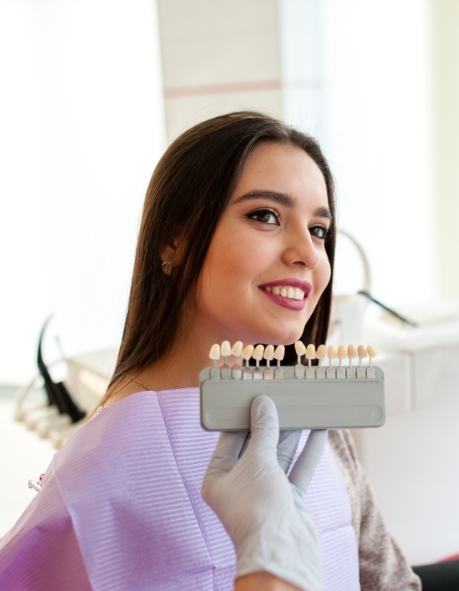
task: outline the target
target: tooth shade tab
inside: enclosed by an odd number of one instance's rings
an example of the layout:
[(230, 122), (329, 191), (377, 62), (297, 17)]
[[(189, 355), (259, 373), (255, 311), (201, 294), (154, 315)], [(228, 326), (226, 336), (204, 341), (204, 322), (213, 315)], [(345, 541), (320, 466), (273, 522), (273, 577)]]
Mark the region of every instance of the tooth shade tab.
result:
[(285, 346), (283, 345), (278, 345), (275, 350), (273, 356), (276, 360), (281, 361), (284, 359), (285, 353)]
[(231, 354), (236, 357), (240, 357), (242, 353), (243, 348), (243, 344), (241, 341), (237, 341), (233, 346), (231, 350)]
[(334, 346), (333, 345), (329, 345), (327, 349), (327, 355), (330, 360), (335, 359), (337, 356), (337, 352)]
[(315, 347), (313, 344), (309, 344), (307, 347), (306, 352), (306, 358), (309, 360), (315, 359), (316, 358), (316, 354)]
[(369, 359), (373, 359), (377, 356), (377, 352), (373, 346), (369, 345), (367, 348), (368, 356), (371, 358)]
[(241, 355), (247, 362), (252, 356), (252, 354), (254, 350), (254, 346), (252, 345), (247, 345), (243, 350), (241, 354)]
[(210, 359), (215, 361), (219, 360), (221, 355), (220, 352), (220, 345), (218, 344), (214, 344), (211, 348), (209, 355)]
[(357, 357), (357, 352), (354, 346), (353, 345), (349, 345), (347, 351), (347, 355), (349, 359), (353, 359)]
[(263, 356), (265, 360), (269, 361), (273, 360), (274, 356), (274, 347), (273, 345), (269, 345), (265, 347), (264, 354)]
[(295, 350), (297, 354), (299, 357), (305, 354), (306, 352), (306, 348), (304, 344), (300, 341), (297, 341), (295, 344)]
[(252, 356), (252, 358), (256, 360), (258, 363), (262, 358), (263, 360), (264, 346), (262, 345), (257, 345), (253, 351)]
[(316, 354), (316, 358), (320, 360), (324, 359), (326, 356), (326, 350), (325, 345), (321, 344), (317, 349)]
[(347, 353), (346, 348), (344, 345), (339, 345), (338, 348), (337, 353), (337, 357), (340, 359), (344, 359), (347, 357)]
[(365, 359), (367, 356), (367, 352), (366, 348), (362, 345), (359, 345), (357, 350), (359, 359)]
[(231, 355), (231, 346), (229, 342), (230, 341), (223, 341), (222, 345), (221, 346), (221, 355), (226, 358), (227, 357)]

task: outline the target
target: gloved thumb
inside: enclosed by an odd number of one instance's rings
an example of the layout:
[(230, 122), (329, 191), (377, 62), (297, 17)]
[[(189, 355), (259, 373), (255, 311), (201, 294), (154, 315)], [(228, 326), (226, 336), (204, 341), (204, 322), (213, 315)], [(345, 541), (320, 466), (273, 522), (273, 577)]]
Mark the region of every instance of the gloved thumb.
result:
[(253, 453), (260, 450), (266, 451), (269, 449), (275, 450), (277, 458), (277, 445), (279, 437), (279, 424), (277, 410), (275, 405), (271, 398), (264, 396), (258, 396), (252, 402), (250, 411), (251, 413), (251, 438), (248, 445), (247, 452), (251, 449)]

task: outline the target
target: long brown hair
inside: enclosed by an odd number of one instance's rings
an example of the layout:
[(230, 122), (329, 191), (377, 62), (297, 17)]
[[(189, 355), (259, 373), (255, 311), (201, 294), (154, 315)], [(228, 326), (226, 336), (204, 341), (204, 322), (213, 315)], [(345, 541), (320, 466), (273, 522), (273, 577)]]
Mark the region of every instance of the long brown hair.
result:
[[(136, 254), (125, 328), (115, 371), (105, 400), (110, 397), (113, 384), (125, 375), (154, 363), (170, 350), (176, 336), (183, 304), (200, 273), (207, 252), (217, 225), (238, 180), (247, 158), (254, 146), (261, 142), (273, 142), (296, 146), (305, 151), (315, 162), (322, 172), (327, 188), (329, 207), (333, 218), (325, 248), (333, 271), (335, 243), (335, 216), (333, 180), (328, 165), (316, 140), (264, 114), (246, 111), (220, 116), (201, 123), (185, 132), (172, 143), (159, 162), (150, 181), (145, 200)], [(325, 342), (330, 316), (332, 280), (330, 280), (303, 332), (303, 342), (319, 344)], [(173, 269), (171, 275), (165, 275), (161, 267), (161, 253), (167, 245), (172, 245), (178, 236), (184, 245), (179, 267)], [(292, 363), (295, 358), (293, 346), (286, 349), (286, 363)]]

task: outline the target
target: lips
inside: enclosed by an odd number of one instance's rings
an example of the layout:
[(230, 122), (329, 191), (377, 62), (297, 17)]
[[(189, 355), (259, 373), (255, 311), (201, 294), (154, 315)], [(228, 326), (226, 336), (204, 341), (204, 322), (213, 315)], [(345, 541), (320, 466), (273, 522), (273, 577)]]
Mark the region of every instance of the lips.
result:
[[(262, 290), (273, 292), (274, 288), (279, 288), (279, 290), (292, 288), (295, 290), (300, 290), (304, 293), (303, 298), (308, 296), (312, 288), (312, 286), (309, 282), (300, 280), (295, 278), (287, 278), (285, 279), (281, 279), (268, 283), (263, 284), (258, 286)], [(290, 297), (290, 299), (300, 299), (293, 296), (285, 296), (286, 297)], [(275, 295), (280, 295), (275, 292), (274, 291)]]
[(301, 310), (305, 308), (305, 300), (308, 296), (312, 288), (311, 284), (306, 281), (302, 281), (295, 278), (287, 278), (264, 284), (258, 286), (261, 291), (270, 299), (279, 305), (290, 309)]

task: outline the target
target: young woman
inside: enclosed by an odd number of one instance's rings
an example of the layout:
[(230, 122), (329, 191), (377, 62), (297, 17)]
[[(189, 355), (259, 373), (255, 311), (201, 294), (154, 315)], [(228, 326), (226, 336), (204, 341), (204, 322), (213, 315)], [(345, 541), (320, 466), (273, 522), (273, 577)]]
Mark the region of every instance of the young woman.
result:
[[(30, 574), (43, 572), (31, 558), (30, 549), (40, 547), (41, 557), (51, 551), (57, 561), (66, 561), (74, 573), (95, 589), (232, 589), (235, 567), (234, 547), (217, 518), (199, 495), (204, 473), (216, 443), (216, 434), (204, 432), (199, 425), (198, 374), (207, 364), (211, 345), (222, 341), (287, 345), (286, 362), (294, 362), (293, 343), (298, 340), (318, 345), (326, 341), (330, 311), (335, 232), (333, 184), (328, 165), (315, 140), (265, 115), (245, 111), (211, 119), (182, 134), (168, 149), (156, 168), (147, 192), (140, 231), (125, 329), (116, 370), (97, 415), (60, 450), (45, 476), (43, 489), (4, 542), (0, 557), (10, 569), (13, 560), (28, 560)], [(304, 500), (317, 527), (325, 588), (335, 591), (357, 589), (420, 589), (419, 582), (384, 526), (347, 431), (333, 431)]]

